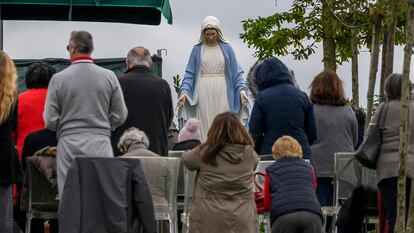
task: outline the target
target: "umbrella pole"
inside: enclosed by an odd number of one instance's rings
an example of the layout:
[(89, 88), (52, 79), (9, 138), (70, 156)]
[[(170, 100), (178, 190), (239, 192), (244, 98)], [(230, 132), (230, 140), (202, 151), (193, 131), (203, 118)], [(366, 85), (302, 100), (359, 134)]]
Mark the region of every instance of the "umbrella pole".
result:
[(3, 21), (1, 15), (1, 4), (0, 6), (0, 50), (3, 50)]

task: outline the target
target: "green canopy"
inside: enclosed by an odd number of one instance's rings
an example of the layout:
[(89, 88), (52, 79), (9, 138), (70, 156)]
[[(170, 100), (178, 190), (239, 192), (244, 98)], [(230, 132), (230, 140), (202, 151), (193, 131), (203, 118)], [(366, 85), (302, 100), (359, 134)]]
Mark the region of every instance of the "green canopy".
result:
[(172, 24), (172, 15), (169, 0), (0, 0), (0, 15), (2, 20), (47, 20), (70, 21), (110, 22), (141, 24), (154, 25), (159, 25), (161, 21), (161, 12), (167, 20), (169, 24)]
[[(36, 60), (32, 59), (17, 59), (13, 60), (16, 66), (18, 75), (18, 89), (19, 93), (24, 91), (26, 88), (24, 80), (26, 71), (28, 67), (33, 63), (39, 61), (47, 62), (55, 68), (57, 72), (58, 72), (70, 65), (69, 59), (55, 58), (48, 58), (46, 59), (40, 59)], [(126, 69), (125, 62), (125, 58), (110, 58), (108, 59), (95, 59), (94, 62), (98, 65), (107, 69), (111, 70), (118, 76), (124, 73)], [(153, 62), (152, 65), (152, 72), (159, 77), (162, 77), (162, 58), (154, 55), (152, 57)]]

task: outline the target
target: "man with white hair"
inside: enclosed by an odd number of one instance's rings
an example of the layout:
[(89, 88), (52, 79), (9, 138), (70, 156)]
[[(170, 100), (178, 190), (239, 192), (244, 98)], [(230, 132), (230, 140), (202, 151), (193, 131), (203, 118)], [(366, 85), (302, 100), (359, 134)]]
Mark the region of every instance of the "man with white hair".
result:
[(119, 77), (120, 86), (121, 86), (128, 111), (128, 116), (124, 124), (114, 131), (112, 135), (112, 144), (115, 155), (121, 155), (117, 148), (117, 144), (123, 132), (130, 127), (135, 127), (145, 132), (149, 139), (149, 150), (159, 155), (164, 156), (168, 156), (168, 129), (172, 121), (174, 113), (172, 102), (171, 91), (168, 83), (164, 80), (151, 73), (152, 61), (149, 51), (145, 48), (141, 46), (131, 49), (128, 53), (126, 59), (126, 64), (128, 69), (125, 74)]

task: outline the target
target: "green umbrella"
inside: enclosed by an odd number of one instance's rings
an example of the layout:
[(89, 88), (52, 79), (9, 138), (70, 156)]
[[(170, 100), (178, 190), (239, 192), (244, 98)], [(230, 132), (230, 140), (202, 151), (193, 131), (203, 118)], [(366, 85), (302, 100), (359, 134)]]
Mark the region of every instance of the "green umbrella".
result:
[(161, 13), (166, 18), (169, 24), (172, 24), (172, 15), (169, 0), (0, 0), (0, 14), (2, 20), (46, 20), (69, 21), (111, 22), (126, 23), (154, 25), (159, 25), (161, 21)]

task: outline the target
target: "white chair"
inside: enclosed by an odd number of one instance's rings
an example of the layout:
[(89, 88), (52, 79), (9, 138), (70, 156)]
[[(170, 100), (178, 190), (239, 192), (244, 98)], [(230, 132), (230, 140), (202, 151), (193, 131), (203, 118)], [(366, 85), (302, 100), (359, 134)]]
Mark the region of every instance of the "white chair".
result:
[(193, 171), (186, 169), (188, 168), (183, 167), (184, 175), (184, 207), (183, 212), (181, 215), (182, 229), (182, 233), (188, 233), (189, 225), (189, 219), (191, 203), (192, 195), (197, 175), (197, 171)]
[(332, 219), (333, 232), (337, 232), (335, 224), (340, 208), (343, 202), (351, 196), (353, 191), (358, 184), (361, 176), (360, 172), (361, 172), (359, 163), (354, 159), (354, 152), (335, 152), (334, 155), (334, 181), (333, 206), (322, 206), (322, 212), (324, 221), (323, 226), (324, 232), (326, 232), (327, 224), (326, 225), (328, 216), (331, 216), (333, 220)]
[(169, 233), (178, 233), (177, 216), (177, 185), (180, 162), (181, 158), (169, 157), (138, 157), (130, 157), (128, 158), (139, 159), (151, 193), (153, 201), (155, 218), (157, 221), (157, 227), (159, 232), (162, 232), (163, 226), (159, 223), (162, 221), (169, 221)]
[[(261, 228), (263, 227), (265, 233), (270, 233), (271, 231), (270, 213), (268, 212), (264, 213), (258, 213), (258, 217), (259, 227)], [(267, 167), (275, 162), (274, 158), (273, 160), (264, 160), (259, 161), (258, 165), (256, 168), (255, 172), (265, 173), (265, 170)], [(257, 178), (256, 182), (262, 186), (264, 186), (264, 180), (261, 178)], [(257, 188), (254, 185), (255, 189)], [(257, 191), (259, 190), (254, 190)]]

